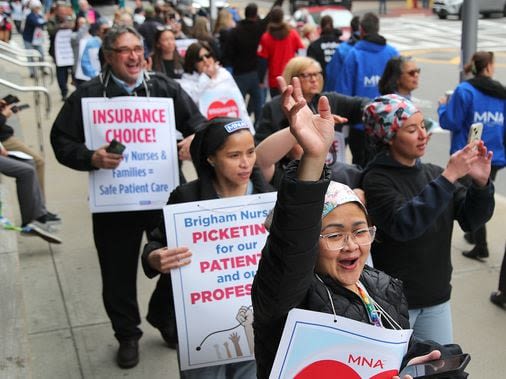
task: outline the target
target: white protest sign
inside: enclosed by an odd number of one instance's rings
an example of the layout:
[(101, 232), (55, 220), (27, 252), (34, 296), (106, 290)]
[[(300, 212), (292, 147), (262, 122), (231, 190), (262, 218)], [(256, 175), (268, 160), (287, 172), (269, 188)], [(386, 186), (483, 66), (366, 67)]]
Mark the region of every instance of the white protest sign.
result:
[(127, 97), (110, 98), (82, 98), (83, 117), (86, 145), (89, 149), (95, 150), (110, 143), (114, 139), (127, 146), (123, 154), (123, 160), (115, 170), (101, 169), (90, 172), (89, 183), (89, 205), (92, 213), (160, 209), (165, 205), (170, 193), (179, 183), (179, 173), (177, 160), (175, 119), (172, 99), (148, 97)]
[(55, 38), (55, 58), (57, 67), (70, 66), (74, 66), (74, 55), (71, 43), (72, 29), (62, 29), (57, 32)]
[(327, 377), (354, 379), (390, 379), (398, 373), (403, 357), (406, 353), (412, 330), (394, 330), (382, 328), (331, 314), (298, 309), (292, 309), (289, 313), (269, 379), (293, 378), (298, 379), (309, 379)]
[(334, 140), (329, 149), (326, 159), (325, 163), (330, 166), (337, 162), (346, 162), (345, 153), (346, 147), (344, 134), (341, 132), (335, 131), (335, 135)]
[(186, 54), (186, 51), (191, 44), (198, 42), (198, 40), (196, 39), (192, 39), (188, 38), (186, 39), (177, 39), (175, 40), (176, 48), (179, 54), (184, 58)]
[(225, 80), (212, 87), (205, 90), (200, 96), (198, 102), (199, 109), (204, 116), (208, 119), (212, 119), (218, 117), (232, 117), (239, 118), (249, 124), (253, 135), (255, 131), (248, 114), (247, 111), (242, 94), (233, 80), (231, 75), (229, 80)]
[(251, 287), (268, 233), (263, 223), (276, 202), (276, 192), (263, 194), (244, 196), (180, 204), (168, 205), (164, 207), (164, 216), (169, 247), (184, 246), (189, 247), (193, 254), (191, 263), (187, 266), (171, 271), (179, 344), (180, 366), (182, 370), (250, 360), (254, 358), (253, 339), (253, 314), (251, 300)]

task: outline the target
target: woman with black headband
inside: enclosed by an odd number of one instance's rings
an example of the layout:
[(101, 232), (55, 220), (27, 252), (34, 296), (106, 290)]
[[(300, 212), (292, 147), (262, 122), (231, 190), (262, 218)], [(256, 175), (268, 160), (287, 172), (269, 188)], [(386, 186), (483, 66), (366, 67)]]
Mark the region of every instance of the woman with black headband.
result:
[[(258, 169), (254, 168), (256, 157), (254, 140), (248, 124), (239, 119), (225, 117), (210, 120), (201, 131), (196, 133), (190, 148), (192, 158), (198, 174), (198, 179), (179, 186), (171, 193), (167, 204), (172, 204), (254, 194), (268, 192), (273, 190), (264, 180)], [(164, 222), (161, 220), (159, 227), (152, 232), (150, 242), (145, 246), (142, 258), (143, 267), (147, 276), (151, 278), (161, 274), (149, 305), (148, 322), (160, 331), (163, 338), (171, 348), (176, 348), (177, 336), (170, 270), (190, 264), (191, 251), (185, 247), (167, 247)], [(256, 378), (255, 361), (245, 362), (209, 367), (181, 372), (181, 378), (197, 378), (206, 375), (215, 378)]]

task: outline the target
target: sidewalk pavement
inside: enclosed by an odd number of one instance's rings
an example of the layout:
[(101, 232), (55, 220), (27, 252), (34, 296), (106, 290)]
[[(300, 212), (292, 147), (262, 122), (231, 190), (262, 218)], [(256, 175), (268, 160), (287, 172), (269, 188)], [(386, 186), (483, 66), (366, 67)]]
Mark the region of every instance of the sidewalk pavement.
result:
[[(52, 96), (52, 110), (50, 118), (44, 122), (44, 140), (47, 166), (46, 175), (48, 208), (62, 216), (63, 222), (58, 233), (63, 241), (63, 245), (50, 245), (37, 238), (18, 237), (18, 248), (22, 288), (26, 313), (26, 331), (31, 358), (28, 363), (34, 379), (75, 378), (179, 378), (175, 351), (167, 348), (156, 330), (144, 320), (150, 295), (156, 281), (147, 279), (140, 268), (138, 276), (138, 290), (144, 335), (140, 342), (140, 364), (131, 370), (120, 370), (114, 362), (117, 344), (102, 304), (99, 266), (91, 232), (91, 218), (87, 202), (88, 183), (86, 173), (71, 170), (57, 163), (51, 150), (48, 136), (53, 121), (62, 104), (56, 82), (50, 88)], [(491, 304), (488, 299), (491, 291), (496, 289), (505, 240), (506, 200), (497, 195), (496, 211), (488, 229), (491, 256), (485, 264), (462, 257), (461, 252), (469, 247), (464, 240), (459, 227), (455, 225), (452, 255), (454, 264), (453, 284), (454, 288), (452, 299), (455, 340), (473, 357), (468, 369), (474, 378), (504, 378), (506, 329), (505, 322), (506, 312)], [(38, 146), (32, 109), (20, 113), (23, 138), (31, 145)], [(27, 70), (5, 63), (2, 76), (19, 83), (30, 84)], [(0, 356), (0, 378), (25, 378), (27, 370), (20, 370), (17, 375), (4, 376), (1, 371), (12, 362)], [(10, 187), (10, 194), (15, 195), (14, 182), (7, 178), (3, 182)], [(31, 96), (19, 94), (22, 102), (32, 102)], [(8, 91), (0, 87), (0, 95)], [(19, 222), (19, 213), (14, 218)], [(3, 276), (0, 280), (10, 280)]]

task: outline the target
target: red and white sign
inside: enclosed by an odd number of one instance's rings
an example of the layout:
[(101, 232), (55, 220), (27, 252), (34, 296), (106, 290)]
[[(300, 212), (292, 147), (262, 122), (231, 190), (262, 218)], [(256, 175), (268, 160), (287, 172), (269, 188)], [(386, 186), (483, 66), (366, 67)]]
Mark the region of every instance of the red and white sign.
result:
[(206, 118), (211, 119), (218, 117), (225, 117), (223, 116), (239, 118), (239, 109), (237, 103), (232, 98), (228, 100), (222, 101), (218, 100), (211, 103), (208, 108)]
[(378, 327), (342, 317), (330, 314), (299, 309), (292, 309), (288, 316), (269, 379), (291, 379), (336, 378), (359, 379), (363, 378), (374, 379), (389, 379), (398, 374), (402, 360), (407, 351), (408, 343), (413, 330), (394, 330)]
[(83, 120), (86, 144), (89, 149), (95, 150), (108, 144), (114, 139), (126, 146), (121, 164), (115, 169), (98, 169), (90, 172), (89, 189), (89, 200), (91, 213), (160, 209), (165, 205), (170, 193), (179, 183), (179, 173), (177, 155), (175, 118), (172, 99), (167, 98), (141, 97), (127, 97), (105, 98), (82, 98)]
[(268, 233), (264, 225), (265, 219), (274, 206), (276, 199), (276, 192), (171, 205), (163, 207), (168, 247), (186, 246), (193, 252), (190, 265), (171, 271), (179, 344), (180, 366), (182, 370), (246, 361), (254, 358), (253, 313), (251, 299), (251, 287)]

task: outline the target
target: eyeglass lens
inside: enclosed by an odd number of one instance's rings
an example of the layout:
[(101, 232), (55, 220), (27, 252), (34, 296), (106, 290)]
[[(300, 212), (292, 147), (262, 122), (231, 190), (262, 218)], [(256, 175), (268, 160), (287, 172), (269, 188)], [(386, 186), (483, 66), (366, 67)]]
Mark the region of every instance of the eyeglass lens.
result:
[(321, 70), (320, 72), (310, 73), (302, 73), (297, 76), (301, 77), (303, 79), (315, 79), (321, 76), (322, 74)]

